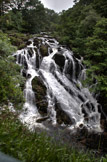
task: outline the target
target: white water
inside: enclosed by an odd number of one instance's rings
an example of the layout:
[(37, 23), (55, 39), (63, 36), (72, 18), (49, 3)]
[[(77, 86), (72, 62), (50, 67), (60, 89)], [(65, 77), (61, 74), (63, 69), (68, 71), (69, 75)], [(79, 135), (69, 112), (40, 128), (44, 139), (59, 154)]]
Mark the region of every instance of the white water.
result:
[[(85, 126), (88, 130), (92, 130), (99, 132), (101, 131), (100, 124), (100, 114), (98, 111), (98, 104), (97, 102), (87, 88), (83, 88), (80, 80), (84, 80), (86, 76), (85, 69), (81, 69), (80, 67), (84, 65), (81, 64), (81, 60), (74, 58), (73, 53), (65, 48), (60, 46), (56, 40), (55, 39), (51, 39), (51, 41), (48, 37), (44, 38), (40, 37), (41, 38), (37, 38), (43, 43), (39, 44), (39, 47), (41, 44), (48, 45), (48, 48), (52, 51), (51, 53), (49, 49), (48, 51), (48, 56), (43, 57), (41, 63), (40, 59), (40, 55), (42, 58), (42, 55), (40, 52), (39, 48), (35, 46), (33, 46), (33, 38), (31, 41), (31, 45), (27, 46), (25, 49), (17, 51), (14, 55), (18, 56), (17, 57), (17, 62), (21, 67), (23, 64), (26, 75), (27, 78), (24, 93), (25, 99), (26, 101), (23, 107), (23, 111), (20, 115), (20, 119), (22, 122), (27, 124), (30, 128), (34, 129), (35, 125), (36, 126), (40, 127), (44, 125), (36, 123), (37, 118), (42, 118), (42, 114), (39, 114), (38, 109), (35, 103), (35, 97), (34, 93), (32, 89), (32, 79), (36, 76), (41, 76), (42, 80), (47, 88), (47, 98), (48, 102), (47, 113), (52, 124), (56, 125), (57, 123), (57, 113), (55, 109), (55, 104), (57, 104), (60, 106), (58, 108), (62, 111), (68, 116), (72, 123), (72, 124), (68, 127), (72, 129), (77, 128), (81, 125)], [(61, 73), (60, 69), (60, 66), (55, 63), (54, 57), (58, 52), (65, 57), (65, 64)], [(39, 56), (39, 70), (36, 66), (36, 58), (37, 54), (35, 51), (36, 48)], [(79, 66), (79, 73), (77, 78), (76, 74), (77, 66), (75, 60), (76, 60)], [(31, 50), (31, 55), (29, 54), (29, 50)]]

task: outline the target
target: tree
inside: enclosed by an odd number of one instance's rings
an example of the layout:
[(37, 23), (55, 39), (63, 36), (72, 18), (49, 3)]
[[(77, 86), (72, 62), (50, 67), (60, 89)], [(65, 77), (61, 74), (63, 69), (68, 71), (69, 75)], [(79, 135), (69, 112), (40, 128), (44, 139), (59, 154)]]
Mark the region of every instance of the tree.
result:
[(59, 23), (60, 16), (53, 10), (46, 8), (45, 9), (45, 25), (44, 23), (45, 27), (46, 32), (47, 31), (51, 31), (52, 32), (53, 31), (54, 32), (56, 28), (58, 23)]
[(8, 10), (7, 5), (10, 1), (11, 0), (0, 0), (0, 16), (4, 15), (5, 11), (7, 11)]
[(30, 33), (37, 33), (43, 30), (44, 30), (45, 16), (45, 11), (44, 7), (41, 3), (40, 1), (36, 0), (31, 0), (27, 2), (25, 6), (25, 7), (22, 12), (23, 14), (23, 18), (25, 21), (26, 22), (24, 28), (25, 26), (26, 31)]
[(107, 1), (105, 0), (94, 0), (93, 5), (94, 9), (100, 14), (102, 15), (100, 16), (103, 16), (107, 18)]
[[(99, 100), (100, 102), (103, 106), (103, 108), (105, 108), (107, 107), (107, 103), (106, 99), (107, 95), (107, 30), (106, 32), (107, 26), (107, 20), (106, 18), (102, 18), (102, 19), (98, 21), (95, 27), (94, 32), (92, 37), (88, 37), (87, 39), (86, 46), (86, 52), (85, 50), (86, 56), (84, 57), (88, 60), (90, 60), (90, 63), (88, 72), (88, 76), (91, 76), (92, 76), (93, 73), (94, 79), (95, 80), (97, 80), (96, 93), (100, 92)], [(91, 85), (93, 82), (93, 78), (91, 77), (90, 81), (88, 78), (87, 77), (87, 82), (91, 81)], [(107, 110), (106, 111), (107, 113)]]

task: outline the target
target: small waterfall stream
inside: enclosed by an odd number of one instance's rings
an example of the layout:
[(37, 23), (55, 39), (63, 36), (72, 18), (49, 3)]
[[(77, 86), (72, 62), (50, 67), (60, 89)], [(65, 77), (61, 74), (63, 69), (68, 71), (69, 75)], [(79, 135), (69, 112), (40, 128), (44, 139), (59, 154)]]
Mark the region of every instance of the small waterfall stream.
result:
[[(93, 131), (101, 132), (100, 123), (100, 114), (98, 111), (98, 104), (96, 100), (92, 95), (87, 88), (82, 87), (81, 81), (85, 79), (86, 75), (86, 70), (82, 64), (82, 59), (75, 58), (72, 52), (66, 48), (62, 46), (54, 39), (47, 36), (43, 36), (45, 37), (40, 37), (29, 40), (30, 44), (26, 48), (17, 51), (14, 55), (17, 59), (16, 63), (23, 67), (21, 72), (26, 78), (26, 83), (24, 91), (25, 101), (23, 108), (23, 110), (20, 115), (20, 120), (25, 123), (31, 128), (35, 126), (41, 127), (40, 126), (44, 127), (43, 122), (39, 123), (36, 120), (44, 118), (48, 121), (52, 121), (50, 122), (55, 125), (58, 123), (58, 116), (62, 115), (61, 116), (62, 120), (61, 125), (65, 125), (71, 129), (86, 127), (89, 131)], [(36, 105), (36, 98), (35, 93), (32, 89), (32, 80), (36, 77), (40, 77), (47, 90), (46, 94), (48, 104), (46, 118), (38, 111), (38, 107)], [(41, 49), (42, 47), (46, 51), (44, 56)], [(68, 122), (64, 122), (65, 119)]]

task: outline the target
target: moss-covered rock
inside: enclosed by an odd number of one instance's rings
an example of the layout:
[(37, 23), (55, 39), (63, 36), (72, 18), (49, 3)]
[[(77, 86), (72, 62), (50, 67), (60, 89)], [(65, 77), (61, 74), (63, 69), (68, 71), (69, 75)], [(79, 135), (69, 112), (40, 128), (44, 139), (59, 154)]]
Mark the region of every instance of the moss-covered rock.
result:
[(36, 103), (38, 110), (42, 115), (46, 115), (47, 111), (48, 101), (47, 103), (46, 92), (46, 88), (44, 84), (40, 78), (36, 77), (32, 80), (32, 86), (33, 90), (35, 93)]
[(23, 43), (19, 45), (18, 49), (20, 50), (26, 47), (26, 43)]
[(34, 39), (33, 43), (34, 41), (33, 45), (38, 47), (40, 43), (40, 40), (38, 38), (34, 38)]
[(26, 47), (26, 45), (29, 45), (27, 43), (30, 38), (31, 37), (33, 36), (25, 34), (20, 33), (16, 33), (14, 32), (12, 33), (8, 33), (8, 37), (9, 37), (12, 44), (12, 45), (17, 46), (18, 49), (22, 49)]
[(40, 52), (43, 57), (48, 56), (48, 46), (47, 45), (43, 45), (43, 43), (40, 47)]
[(26, 45), (29, 45), (33, 42), (29, 40), (28, 40), (26, 43)]
[(72, 122), (71, 120), (67, 114), (62, 110), (59, 103), (57, 102), (56, 101), (55, 107), (56, 113), (57, 123), (60, 124), (64, 124), (62, 123), (69, 125), (73, 124), (73, 120)]

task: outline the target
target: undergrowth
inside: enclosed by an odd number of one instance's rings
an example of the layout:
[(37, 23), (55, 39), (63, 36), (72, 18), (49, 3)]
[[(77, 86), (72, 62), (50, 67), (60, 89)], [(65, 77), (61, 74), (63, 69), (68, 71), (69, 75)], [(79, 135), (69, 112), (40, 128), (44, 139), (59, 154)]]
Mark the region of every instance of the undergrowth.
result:
[[(4, 153), (14, 157), (22, 161), (27, 162), (98, 162), (102, 161), (101, 159), (94, 159), (96, 158), (88, 153), (84, 153), (81, 151), (79, 152), (76, 150), (63, 145), (59, 144), (52, 140), (44, 134), (33, 133), (29, 131), (26, 127), (22, 125), (18, 119), (18, 116), (12, 112), (8, 112), (10, 111), (5, 109), (0, 112), (0, 151), (4, 152)], [(106, 162), (106, 159), (105, 160), (103, 157), (103, 161)]]

